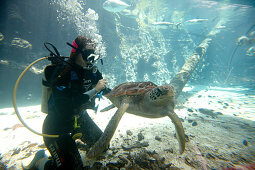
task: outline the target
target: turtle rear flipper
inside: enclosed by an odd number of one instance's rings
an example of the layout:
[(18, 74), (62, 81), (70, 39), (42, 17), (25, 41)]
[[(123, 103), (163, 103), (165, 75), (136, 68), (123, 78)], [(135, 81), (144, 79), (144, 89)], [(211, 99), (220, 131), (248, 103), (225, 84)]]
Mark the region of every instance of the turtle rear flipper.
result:
[(87, 154), (88, 155), (86, 155), (88, 159), (92, 159), (100, 155), (108, 146), (112, 137), (114, 134), (121, 119), (123, 115), (128, 108), (129, 107), (129, 103), (128, 102), (124, 102), (116, 112), (111, 119), (105, 129), (104, 132), (99, 139), (91, 148)]
[(184, 129), (182, 125), (181, 121), (175, 112), (168, 112), (167, 115), (172, 121), (175, 126), (176, 134), (177, 139), (179, 144), (179, 149), (181, 155), (184, 152), (185, 148), (185, 134)]
[(108, 106), (101, 110), (99, 111), (101, 112), (105, 112), (110, 110), (116, 107), (112, 104)]

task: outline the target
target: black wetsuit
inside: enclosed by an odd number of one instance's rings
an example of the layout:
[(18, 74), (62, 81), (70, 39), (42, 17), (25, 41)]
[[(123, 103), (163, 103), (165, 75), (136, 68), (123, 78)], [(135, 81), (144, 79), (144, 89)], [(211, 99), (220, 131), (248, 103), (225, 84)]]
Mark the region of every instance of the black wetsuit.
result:
[[(87, 70), (80, 68), (70, 69), (63, 75), (60, 78), (56, 79), (57, 73), (54, 79), (56, 80), (52, 88), (52, 94), (49, 100), (48, 105), (48, 115), (44, 121), (43, 128), (43, 134), (61, 135), (59, 138), (54, 138), (44, 137), (44, 141), (46, 146), (51, 154), (53, 160), (49, 160), (45, 165), (44, 169), (71, 169), (69, 170), (83, 169), (83, 166), (81, 158), (75, 142), (72, 137), (72, 134), (74, 130), (74, 116), (79, 114), (78, 122), (81, 131), (83, 136), (82, 136), (81, 140), (89, 146), (92, 146), (100, 137), (102, 133), (100, 129), (93, 121), (87, 113), (85, 109), (94, 106), (94, 100), (90, 101), (88, 96), (83, 93), (92, 89), (102, 77), (101, 73), (97, 70), (94, 74), (91, 70)], [(63, 71), (68, 66), (62, 66), (57, 72)]]

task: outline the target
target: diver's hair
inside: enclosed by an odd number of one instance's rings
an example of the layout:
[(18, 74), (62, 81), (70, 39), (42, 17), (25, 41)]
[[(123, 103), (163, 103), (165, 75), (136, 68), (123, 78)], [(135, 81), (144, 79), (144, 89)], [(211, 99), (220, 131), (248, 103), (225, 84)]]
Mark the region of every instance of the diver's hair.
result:
[[(52, 85), (54, 85), (58, 82), (56, 81), (60, 81), (71, 71), (73, 67), (72, 64), (74, 64), (76, 59), (79, 54), (78, 50), (77, 52), (71, 52), (70, 56), (68, 60), (68, 62), (71, 64), (67, 64), (64, 69), (57, 77), (53, 82)], [(87, 48), (92, 49), (90, 48), (95, 49), (95, 43), (92, 41), (93, 40), (84, 36), (78, 36), (75, 40), (75, 42), (80, 50), (85, 50)]]
[[(95, 42), (91, 39), (85, 36), (78, 36), (75, 40), (75, 42), (80, 50), (85, 50), (86, 48), (95, 49)], [(77, 52), (71, 52), (69, 60), (69, 62), (74, 63), (76, 58), (79, 54), (78, 50)]]

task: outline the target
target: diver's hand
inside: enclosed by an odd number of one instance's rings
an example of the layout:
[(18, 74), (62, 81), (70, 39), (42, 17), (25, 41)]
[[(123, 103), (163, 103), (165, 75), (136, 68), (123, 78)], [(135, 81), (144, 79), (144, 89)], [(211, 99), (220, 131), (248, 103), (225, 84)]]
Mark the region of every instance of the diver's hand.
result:
[(95, 87), (96, 91), (99, 92), (104, 89), (106, 88), (107, 83), (106, 79), (101, 79), (101, 81), (100, 79)]

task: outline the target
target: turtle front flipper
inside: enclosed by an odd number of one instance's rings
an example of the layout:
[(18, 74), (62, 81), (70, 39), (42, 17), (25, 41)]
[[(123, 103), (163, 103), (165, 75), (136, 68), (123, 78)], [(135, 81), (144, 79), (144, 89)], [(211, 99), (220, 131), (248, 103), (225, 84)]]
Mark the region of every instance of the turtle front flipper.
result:
[(102, 109), (100, 112), (105, 112), (110, 110), (116, 107), (112, 104)]
[(179, 143), (179, 150), (181, 154), (184, 152), (185, 148), (185, 134), (183, 126), (180, 119), (179, 118), (175, 112), (168, 112), (167, 116), (171, 119), (175, 126), (176, 134), (177, 139)]
[(88, 159), (90, 159), (98, 157), (108, 146), (113, 135), (114, 135), (115, 131), (116, 130), (119, 123), (123, 115), (128, 108), (129, 107), (129, 103), (128, 102), (124, 102), (116, 112), (111, 119), (105, 129), (104, 132), (99, 139), (91, 148), (86, 155)]

